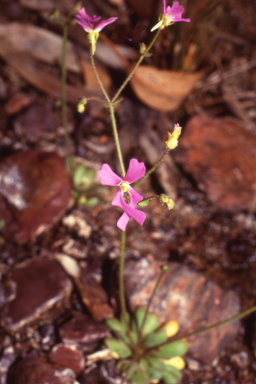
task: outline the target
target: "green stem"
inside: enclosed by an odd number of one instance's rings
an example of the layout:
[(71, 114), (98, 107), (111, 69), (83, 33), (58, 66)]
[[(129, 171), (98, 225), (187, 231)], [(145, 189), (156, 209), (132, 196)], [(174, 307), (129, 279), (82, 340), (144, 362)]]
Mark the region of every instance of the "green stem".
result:
[(141, 340), (141, 335), (142, 337), (143, 330), (147, 316), (149, 312), (150, 307), (157, 290), (161, 281), (163, 277), (163, 276), (167, 270), (167, 267), (163, 267), (161, 273), (158, 278), (153, 291), (149, 300), (148, 301), (144, 315), (143, 319), (139, 332), (139, 340)]
[(113, 132), (116, 148), (120, 166), (121, 170), (121, 177), (124, 178), (125, 174), (126, 174), (123, 159), (120, 144), (117, 128), (114, 110), (114, 106), (111, 104), (109, 104), (110, 117), (111, 119)]
[(121, 231), (121, 240), (120, 255), (119, 274), (119, 295), (121, 310), (121, 314), (124, 319), (126, 324), (127, 330), (129, 330), (129, 324), (127, 316), (127, 312), (125, 300), (124, 285), (124, 265), (125, 245), (125, 235), (126, 235), (125, 231)]
[(233, 321), (237, 320), (250, 314), (256, 311), (256, 306), (253, 306), (253, 307), (241, 313), (230, 318), (219, 322), (214, 324), (207, 327), (194, 332), (189, 333), (184, 335), (173, 337), (172, 337), (167, 341), (169, 342), (170, 341), (177, 340), (193, 336), (201, 333), (206, 332), (214, 328), (221, 326), (230, 322)]
[(90, 56), (93, 69), (94, 72), (99, 85), (107, 101), (110, 102), (110, 99), (105, 89), (97, 71), (94, 59), (93, 50), (91, 45), (90, 52)]
[(70, 137), (68, 132), (67, 123), (67, 111), (66, 82), (66, 72), (67, 74), (66, 65), (67, 44), (68, 30), (68, 25), (64, 24), (63, 27), (63, 32), (62, 53), (62, 66), (61, 87), (61, 93), (62, 115), (62, 119), (67, 150), (68, 167), (70, 172), (72, 171), (72, 154)]
[(142, 54), (128, 76), (125, 80), (112, 99), (112, 103), (114, 103), (116, 101), (120, 94), (127, 84), (131, 79), (134, 74), (136, 70), (139, 66), (149, 51), (150, 50), (157, 39), (161, 31), (160, 29), (159, 29), (152, 40), (148, 47), (146, 49), (144, 53)]
[(169, 153), (170, 149), (168, 148), (163, 155), (158, 161), (145, 175), (145, 176), (138, 180), (133, 186), (133, 188), (135, 188), (144, 180), (156, 169), (167, 155)]
[(98, 74), (95, 63), (93, 53), (91, 47), (90, 53), (91, 61), (93, 69), (94, 72), (99, 85), (108, 103), (108, 107), (109, 109), (112, 126), (113, 133), (117, 152), (119, 162), (121, 170), (121, 173), (122, 179), (125, 175), (125, 169), (119, 139), (116, 122), (113, 103), (111, 101), (106, 91), (105, 90), (103, 85)]

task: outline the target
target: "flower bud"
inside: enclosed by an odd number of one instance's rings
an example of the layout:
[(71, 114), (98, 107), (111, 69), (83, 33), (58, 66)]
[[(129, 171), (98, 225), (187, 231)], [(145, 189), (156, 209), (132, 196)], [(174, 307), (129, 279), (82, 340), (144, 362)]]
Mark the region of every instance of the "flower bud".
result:
[(165, 142), (166, 147), (170, 149), (171, 150), (177, 147), (178, 143), (178, 139), (181, 133), (181, 126), (180, 128), (179, 124), (175, 124), (173, 132), (171, 133), (168, 132), (168, 138)]
[(173, 200), (168, 196), (164, 195), (160, 195), (160, 203), (162, 204), (166, 204), (166, 205), (168, 209), (169, 210), (173, 209), (173, 208), (175, 204)]

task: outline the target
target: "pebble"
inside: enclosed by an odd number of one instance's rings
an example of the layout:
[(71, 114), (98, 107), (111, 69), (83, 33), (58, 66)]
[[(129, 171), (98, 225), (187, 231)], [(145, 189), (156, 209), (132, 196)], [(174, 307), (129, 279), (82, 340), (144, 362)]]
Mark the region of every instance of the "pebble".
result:
[[(176, 263), (169, 263), (167, 272), (165, 273), (151, 305), (150, 311), (158, 314), (162, 322), (173, 320), (177, 321), (180, 329), (178, 334), (182, 335), (193, 332), (229, 318), (239, 313), (240, 309), (240, 305), (238, 297), (233, 291), (224, 291), (213, 282), (207, 279), (201, 274), (190, 269), (186, 266)], [(146, 306), (160, 273), (160, 263), (151, 258), (142, 258), (139, 262), (127, 261), (125, 268), (125, 282), (126, 292), (129, 292), (128, 302), (132, 310), (141, 305)], [(210, 364), (230, 342), (234, 340), (239, 330), (239, 321), (234, 321), (222, 326), (186, 339), (189, 347), (189, 356), (205, 364)]]
[(50, 362), (60, 367), (66, 368), (70, 368), (71, 369), (78, 375), (82, 373), (85, 367), (85, 361), (82, 351), (77, 348), (73, 345), (56, 344), (54, 347), (51, 351), (49, 355), (49, 358)]
[(74, 384), (76, 383), (75, 379), (75, 375), (74, 371), (68, 368), (61, 369), (44, 361), (38, 357), (28, 357), (21, 359), (17, 360), (10, 370), (8, 378), (9, 378), (9, 383), (14, 384)]
[(25, 151), (10, 155), (0, 162), (0, 207), (1, 217), (5, 223), (2, 232), (9, 240), (21, 243), (25, 243), (29, 241), (33, 241), (35, 237), (48, 228), (56, 223), (65, 212), (70, 201), (71, 189), (68, 175), (66, 171), (63, 159), (55, 153), (50, 153), (39, 151)]
[(69, 305), (69, 299), (72, 289), (72, 283), (59, 264), (54, 260), (44, 257), (40, 257), (35, 259), (27, 261), (14, 268), (7, 278), (7, 284), (11, 284), (14, 289), (14, 294), (12, 298), (3, 308), (4, 314), (2, 324), (8, 331), (12, 333), (16, 332), (26, 325), (36, 322), (40, 319), (42, 323), (51, 319), (54, 314), (61, 314)]
[(235, 212), (245, 210), (256, 211), (256, 135), (246, 129), (236, 120), (229, 118), (213, 118), (199, 115), (190, 119), (185, 127), (179, 142), (177, 153), (177, 160), (188, 174), (192, 175), (200, 189), (205, 192), (209, 200), (220, 208), (228, 211)]
[(99, 341), (110, 335), (109, 330), (104, 323), (99, 323), (88, 316), (83, 314), (78, 314), (69, 321), (60, 326), (59, 330), (59, 334), (61, 339), (63, 343), (70, 345), (74, 345), (81, 346), (86, 350), (90, 349), (91, 350), (97, 345)]

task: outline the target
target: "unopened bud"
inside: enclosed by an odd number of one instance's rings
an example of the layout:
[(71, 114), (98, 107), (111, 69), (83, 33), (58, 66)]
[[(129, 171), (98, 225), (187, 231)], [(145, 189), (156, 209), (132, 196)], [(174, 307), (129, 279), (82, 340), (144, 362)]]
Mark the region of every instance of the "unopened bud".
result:
[(82, 98), (77, 106), (77, 110), (79, 113), (83, 113), (85, 110), (85, 106), (87, 102), (87, 99), (86, 98)]
[(170, 149), (173, 149), (177, 147), (178, 143), (178, 139), (181, 133), (181, 126), (180, 128), (179, 124), (175, 124), (174, 129), (172, 133), (168, 132), (168, 138), (165, 143), (166, 147)]
[(173, 200), (168, 196), (164, 195), (160, 195), (160, 203), (162, 204), (166, 204), (166, 205), (169, 210), (173, 209), (173, 208), (175, 204)]
[(179, 328), (179, 326), (177, 322), (173, 320), (171, 320), (164, 324), (164, 326), (160, 329), (164, 331), (165, 331), (166, 334), (168, 338), (173, 336), (178, 332)]
[(145, 44), (143, 43), (141, 43), (140, 46), (140, 54), (144, 54), (147, 48)]

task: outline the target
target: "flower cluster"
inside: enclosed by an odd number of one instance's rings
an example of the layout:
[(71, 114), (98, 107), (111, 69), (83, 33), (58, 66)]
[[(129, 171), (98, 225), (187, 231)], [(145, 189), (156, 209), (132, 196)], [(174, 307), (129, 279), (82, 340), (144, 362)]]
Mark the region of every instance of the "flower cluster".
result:
[(171, 8), (170, 6), (166, 7), (166, 0), (162, 0), (163, 6), (163, 13), (161, 19), (151, 30), (152, 31), (159, 28), (162, 29), (174, 23), (175, 22), (183, 21), (188, 22), (190, 22), (190, 19), (185, 19), (181, 17), (184, 11), (184, 7), (180, 6), (178, 2), (174, 2), (174, 3)]
[(144, 176), (146, 169), (144, 163), (139, 163), (137, 159), (131, 159), (127, 173), (123, 179), (119, 176), (114, 173), (108, 164), (103, 164), (101, 169), (98, 173), (99, 178), (102, 185), (118, 186), (119, 188), (111, 204), (114, 206), (118, 206), (124, 210), (123, 214), (117, 222), (117, 226), (124, 232), (131, 217), (142, 226), (147, 215), (145, 213), (135, 208), (135, 207), (139, 201), (143, 200), (143, 196), (142, 196), (131, 187), (130, 184), (138, 180)]

